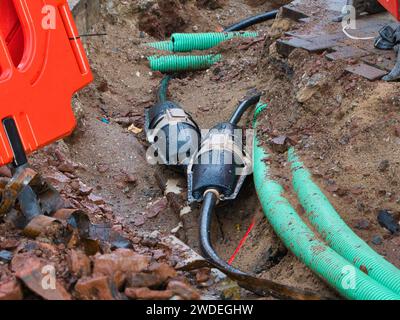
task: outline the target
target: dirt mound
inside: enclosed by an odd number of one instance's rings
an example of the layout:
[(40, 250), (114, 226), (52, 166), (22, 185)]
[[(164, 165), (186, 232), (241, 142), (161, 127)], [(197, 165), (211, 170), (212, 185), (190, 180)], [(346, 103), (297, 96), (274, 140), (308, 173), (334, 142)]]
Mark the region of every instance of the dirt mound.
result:
[[(107, 30), (107, 38), (91, 38), (86, 41), (92, 68), (96, 75), (95, 83), (78, 96), (85, 110), (81, 135), (69, 143), (70, 154), (74, 161), (84, 164), (85, 170), (80, 170), (80, 176), (85, 184), (102, 186), (97, 193), (113, 206), (116, 215), (134, 230), (159, 231), (166, 234), (173, 232), (178, 235), (195, 249), (199, 250), (197, 233), (199, 208), (196, 204), (191, 207), (189, 213), (181, 216), (174, 208), (188, 205), (183, 202), (179, 204), (171, 203), (154, 217), (150, 218), (148, 212), (153, 204), (160, 203), (164, 192), (152, 178), (159, 168), (147, 165), (142, 156), (146, 144), (143, 132), (131, 133), (127, 129), (131, 123), (142, 129), (144, 109), (155, 102), (155, 92), (162, 75), (148, 71), (144, 56), (155, 53), (141, 44), (155, 40), (153, 36), (141, 30), (138, 23), (143, 12), (137, 10), (131, 15), (131, 6), (121, 4), (119, 21), (103, 20), (93, 26), (93, 31)], [(261, 36), (255, 39), (239, 39), (230, 41), (212, 50), (223, 54), (223, 60), (205, 72), (184, 74), (172, 80), (169, 89), (169, 98), (180, 103), (187, 111), (191, 113), (202, 128), (210, 128), (219, 122), (227, 120), (236, 105), (248, 90), (255, 87), (268, 93), (270, 89), (265, 81), (265, 75), (279, 74), (283, 78), (291, 69), (277, 58), (269, 64), (264, 61), (266, 54), (264, 47), (292, 25), (287, 21), (278, 21), (270, 32), (271, 21), (256, 27), (263, 34), (274, 34), (273, 38)], [(251, 179), (249, 179), (234, 207), (234, 213), (229, 205), (218, 207), (213, 232), (213, 241), (219, 253), (226, 261), (230, 258), (247, 229), (255, 218), (255, 226), (244, 249), (236, 257), (235, 266), (247, 271), (297, 287), (319, 291), (327, 297), (331, 294), (324, 284), (317, 279), (296, 259), (284, 249), (263, 216)], [(245, 17), (274, 8), (268, 1), (254, 8), (243, 2), (229, 1), (223, 7), (212, 10), (199, 7), (195, 1), (174, 3), (188, 16), (181, 16), (188, 22), (185, 28), (171, 31), (213, 31), (222, 26), (231, 24)], [(186, 198), (186, 182), (184, 177), (165, 171), (164, 178), (178, 187), (180, 200)], [(135, 187), (131, 187), (127, 190), (118, 187), (121, 168), (138, 179)], [(161, 24), (167, 15), (164, 10), (154, 17), (155, 24)], [(250, 127), (252, 116), (249, 112), (243, 121), (243, 127)], [(109, 169), (100, 173), (96, 168), (102, 168), (105, 163)], [(156, 10), (162, 8), (150, 1)], [(166, 36), (157, 34), (157, 38)]]
[[(370, 82), (345, 72), (345, 67), (338, 62), (330, 62), (321, 55), (310, 55), (305, 51), (297, 49), (290, 56), (288, 60), (283, 59), (269, 50), (269, 54), (263, 63), (263, 68), (273, 71), (262, 75), (270, 106), (263, 121), (263, 139), (269, 146), (274, 137), (288, 136), (312, 172), (315, 180), (344, 219), (359, 235), (395, 265), (400, 266), (399, 256), (393, 251), (399, 242), (399, 238), (392, 235), (378, 224), (377, 215), (382, 210), (389, 210), (398, 214), (398, 193), (396, 189), (399, 182), (398, 178), (399, 136), (397, 130), (399, 119), (397, 115), (399, 106), (397, 92), (399, 87), (397, 83)], [(290, 183), (286, 154), (272, 153), (277, 164), (274, 174), (285, 179), (280, 179), (287, 190), (293, 191)]]
[(173, 32), (179, 32), (185, 30), (188, 22), (188, 13), (185, 11), (181, 1), (177, 0), (160, 0), (158, 1), (143, 1), (139, 5), (139, 19), (138, 23), (139, 29), (154, 37), (161, 39), (169, 35)]
[[(221, 296), (210, 287), (209, 270), (201, 270), (192, 274), (179, 272), (173, 269), (182, 258), (160, 242), (169, 235), (177, 235), (198, 251), (197, 231), (199, 207), (186, 205), (187, 185), (184, 177), (147, 164), (143, 111), (155, 102), (155, 91), (163, 75), (149, 70), (145, 57), (153, 52), (142, 44), (167, 37), (173, 32), (214, 31), (250, 15), (275, 8), (283, 1), (236, 1), (170, 0), (112, 1), (91, 1), (91, 11), (76, 11), (81, 33), (108, 33), (104, 36), (83, 38), (95, 77), (94, 83), (75, 96), (74, 105), (80, 124), (76, 133), (64, 143), (40, 152), (32, 158), (34, 168), (41, 172), (55, 184), (70, 207), (85, 211), (92, 224), (105, 224), (132, 242), (132, 248), (112, 248), (111, 241), (101, 245), (95, 255), (89, 254), (81, 241), (69, 245), (39, 234), (32, 239), (22, 234), (21, 230), (10, 224), (0, 224), (0, 298), (50, 298), (37, 287), (37, 272), (49, 263), (55, 265), (57, 282), (61, 286), (57, 297), (90, 299), (163, 298), (168, 299), (174, 296), (198, 298), (198, 294), (210, 291), (213, 298)], [(219, 122), (227, 120), (236, 105), (249, 89), (256, 88), (263, 91), (269, 107), (260, 121), (260, 139), (271, 152), (273, 175), (283, 185), (292, 204), (302, 213), (292, 189), (286, 156), (287, 145), (294, 145), (316, 181), (348, 224), (363, 238), (395, 265), (400, 266), (397, 250), (400, 238), (381, 227), (376, 218), (379, 211), (386, 210), (396, 217), (399, 212), (399, 183), (400, 103), (397, 83), (369, 82), (346, 72), (341, 63), (328, 61), (323, 54), (312, 54), (297, 49), (286, 59), (277, 54), (275, 42), (284, 32), (296, 28), (296, 22), (282, 19), (252, 27), (260, 32), (260, 37), (253, 39), (234, 39), (212, 50), (223, 53), (223, 60), (204, 72), (182, 74), (172, 80), (169, 89), (169, 98), (180, 103), (196, 120), (202, 128), (210, 128)], [(224, 260), (230, 258), (249, 227), (254, 221), (254, 226), (245, 245), (234, 261), (235, 266), (263, 277), (301, 288), (317, 291), (325, 296), (332, 296), (331, 290), (285, 249), (264, 217), (251, 180), (249, 178), (234, 205), (222, 204), (218, 208), (212, 232), (214, 245)], [(245, 128), (251, 128), (252, 116), (249, 112), (240, 124)], [(68, 222), (62, 221), (55, 226), (68, 230)], [(132, 262), (136, 270), (127, 270), (126, 259)], [(176, 197), (169, 197), (165, 187), (172, 188)], [(241, 292), (242, 297), (249, 297), (248, 293)], [(0, 170), (5, 177), (9, 172)]]

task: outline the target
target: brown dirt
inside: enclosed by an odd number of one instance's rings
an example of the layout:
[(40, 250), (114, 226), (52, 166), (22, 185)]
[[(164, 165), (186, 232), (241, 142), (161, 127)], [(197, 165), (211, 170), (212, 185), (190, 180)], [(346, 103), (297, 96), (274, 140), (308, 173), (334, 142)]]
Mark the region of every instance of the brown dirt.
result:
[[(296, 146), (301, 158), (312, 172), (316, 181), (346, 222), (368, 243), (376, 235), (383, 237), (383, 244), (372, 247), (396, 265), (400, 267), (399, 237), (394, 237), (378, 225), (376, 215), (381, 208), (399, 212), (400, 195), (397, 191), (399, 183), (400, 101), (397, 94), (400, 85), (396, 83), (369, 82), (346, 73), (340, 63), (329, 62), (321, 55), (312, 55), (298, 49), (286, 60), (275, 53), (274, 40), (285, 31), (297, 27), (293, 21), (277, 20), (273, 25), (266, 23), (256, 27), (266, 36), (253, 42), (246, 40), (234, 40), (214, 49), (223, 52), (224, 60), (206, 71), (186, 74), (172, 80), (168, 95), (191, 113), (202, 128), (208, 128), (227, 119), (239, 100), (251, 87), (263, 90), (270, 107), (262, 116), (260, 137), (266, 144), (271, 138), (283, 135), (290, 137)], [(174, 0), (168, 1), (146, 1), (130, 2), (108, 1), (111, 5), (102, 4), (101, 15), (93, 25), (81, 24), (81, 32), (106, 32), (108, 36), (85, 38), (85, 44), (95, 78), (95, 82), (75, 96), (75, 109), (79, 111), (80, 125), (76, 133), (59, 146), (70, 160), (79, 165), (75, 173), (83, 183), (94, 188), (96, 194), (104, 198), (112, 209), (107, 218), (122, 226), (130, 234), (148, 234), (155, 231), (168, 235), (181, 221), (172, 208), (164, 208), (159, 214), (149, 218), (148, 212), (164, 198), (154, 176), (161, 169), (147, 164), (144, 157), (146, 145), (143, 132), (134, 134), (118, 123), (119, 118), (128, 116), (136, 127), (143, 128), (143, 111), (155, 102), (155, 92), (162, 75), (149, 71), (145, 57), (152, 52), (141, 45), (162, 38), (175, 31), (191, 32), (212, 31), (255, 13), (277, 7), (280, 1), (241, 1), (237, 0), (215, 1)], [(223, 259), (229, 259), (255, 216), (257, 224), (235, 262), (238, 268), (296, 287), (314, 290), (324, 295), (332, 295), (332, 291), (290, 253), (285, 250), (269, 224), (264, 218), (250, 177), (237, 200), (219, 207), (212, 240)], [(273, 174), (284, 187), (294, 207), (300, 209), (293, 193), (285, 155), (272, 151)], [(299, 96), (310, 79), (323, 79), (311, 97), (300, 104)], [(49, 157), (48, 153), (40, 152), (34, 159), (41, 170)], [(191, 246), (198, 250), (195, 229), (185, 235)], [(193, 226), (197, 223), (198, 207), (194, 205), (190, 214)], [(368, 227), (363, 230), (356, 229), (359, 221), (369, 221)], [(252, 117), (249, 113), (242, 122), (243, 126), (250, 126)], [(388, 160), (390, 166), (383, 171), (378, 168), (383, 160)], [(185, 195), (185, 181), (181, 177), (180, 184)], [(152, 252), (148, 247), (141, 250)]]
[[(112, 120), (122, 116), (142, 115), (145, 108), (154, 103), (155, 91), (161, 78), (159, 74), (150, 72), (144, 58), (154, 52), (140, 45), (155, 40), (143, 31), (147, 31), (159, 39), (173, 31), (212, 31), (252, 14), (275, 7), (280, 4), (264, 1), (259, 6), (240, 1), (229, 1), (221, 8), (214, 10), (202, 7), (192, 1), (186, 2), (171, 1), (177, 9), (174, 14), (182, 13), (182, 17), (187, 23), (176, 28), (173, 23), (176, 19), (169, 16), (162, 6), (153, 6), (151, 10), (158, 10), (158, 16), (152, 15), (157, 21), (140, 30), (141, 20), (147, 13), (135, 12), (135, 8), (119, 6), (119, 21), (115, 24), (109, 24), (107, 19), (93, 26), (92, 31), (107, 31), (108, 37), (87, 39), (86, 44), (92, 68), (96, 77), (95, 83), (78, 95), (84, 110), (83, 132), (69, 144), (71, 156), (76, 162), (84, 164), (85, 170), (81, 170), (80, 175), (86, 184), (100, 186), (99, 194), (109, 201), (117, 216), (128, 222), (135, 229), (168, 233), (179, 224), (179, 219), (172, 210), (168, 210), (138, 227), (133, 226), (138, 216), (142, 214), (150, 202), (163, 196), (154, 184), (153, 173), (158, 169), (147, 165), (143, 160), (135, 161), (129, 158), (139, 153), (140, 144), (145, 146), (144, 132), (134, 136)], [(260, 39), (254, 43), (247, 40), (236, 40), (222, 45), (214, 50), (223, 51), (224, 61), (204, 72), (191, 73), (172, 80), (169, 90), (170, 99), (177, 101), (194, 116), (201, 128), (209, 128), (221, 121), (227, 120), (235, 106), (248, 90), (255, 87), (268, 93), (270, 89), (264, 82), (266, 75), (285, 72), (285, 63), (277, 60), (268, 65), (261, 60), (264, 55), (264, 39)], [(228, 260), (256, 215), (256, 226), (235, 262), (236, 266), (244, 270), (299, 287), (316, 290), (326, 295), (326, 287), (317, 279), (306, 268), (284, 249), (262, 214), (250, 177), (234, 206), (227, 204), (218, 210), (218, 218), (215, 223), (214, 242), (222, 257)], [(137, 187), (125, 195), (114, 185), (121, 168), (134, 174), (138, 180)], [(192, 230), (186, 240), (198, 250), (196, 230)], [(287, 20), (274, 25), (273, 32), (277, 33), (291, 25)], [(96, 166), (104, 163), (109, 164), (109, 170), (104, 174), (97, 173)], [(270, 30), (271, 22), (257, 26), (257, 30), (267, 34)], [(196, 204), (192, 209), (192, 225), (197, 223), (198, 209)], [(136, 126), (143, 128), (143, 118), (135, 121)], [(158, 35), (148, 28), (156, 27), (163, 33)], [(243, 121), (243, 125), (250, 125), (250, 114)], [(110, 124), (101, 123), (100, 118), (110, 119)], [(185, 180), (181, 179), (180, 185), (185, 187)]]
[[(396, 265), (400, 263), (396, 249), (399, 239), (391, 236), (379, 226), (376, 218), (379, 210), (386, 209), (398, 213), (398, 195), (396, 188), (399, 182), (397, 172), (399, 164), (397, 150), (398, 138), (396, 132), (399, 120), (397, 116), (398, 100), (397, 96), (398, 84), (378, 82), (372, 83), (346, 74), (340, 66), (329, 63), (321, 57), (311, 57), (306, 54), (306, 60), (299, 63), (298, 58), (291, 60), (295, 70), (285, 102), (274, 97), (275, 92), (281, 92), (281, 88), (270, 86), (271, 106), (265, 118), (264, 123), (270, 133), (277, 134), (293, 135), (298, 142), (297, 148), (302, 159), (311, 170), (316, 181), (346, 222), (364, 239), (370, 243), (374, 236), (380, 236), (385, 239), (383, 245), (372, 246)], [(303, 104), (298, 103), (294, 95), (301, 82), (301, 76), (322, 73), (327, 70), (327, 82), (310, 100)], [(369, 226), (364, 230), (359, 230), (355, 227), (364, 220), (369, 222)], [(390, 164), (386, 171), (379, 169), (382, 162), (387, 160)], [(318, 71), (311, 68), (320, 62)], [(291, 56), (300, 56), (297, 51)], [(286, 165), (284, 158), (280, 165)]]

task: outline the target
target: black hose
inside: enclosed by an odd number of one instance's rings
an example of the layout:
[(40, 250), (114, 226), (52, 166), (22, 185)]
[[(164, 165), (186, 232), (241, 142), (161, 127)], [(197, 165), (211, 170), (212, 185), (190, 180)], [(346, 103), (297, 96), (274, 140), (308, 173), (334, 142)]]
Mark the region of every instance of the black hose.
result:
[(242, 287), (260, 296), (267, 296), (271, 295), (279, 299), (312, 300), (330, 299), (327, 297), (323, 297), (313, 292), (299, 289), (277, 283), (270, 280), (258, 278), (234, 268), (218, 256), (213, 247), (211, 241), (211, 230), (212, 218), (217, 201), (217, 196), (213, 192), (209, 192), (205, 195), (201, 212), (200, 225), (200, 246), (203, 254), (210, 264), (214, 267), (220, 270), (232, 279), (236, 281)]
[(167, 101), (167, 96), (168, 86), (171, 79), (171, 77), (170, 75), (166, 75), (161, 81), (157, 94), (157, 97), (158, 103), (163, 103)]
[(237, 125), (240, 121), (244, 113), (245, 113), (247, 109), (255, 105), (260, 101), (262, 94), (263, 93), (257, 93), (249, 97), (245, 98), (239, 105), (234, 112), (231, 117), (229, 121), (232, 124)]
[(236, 23), (224, 29), (224, 32), (240, 31), (249, 27), (256, 24), (261, 23), (265, 21), (275, 19), (277, 15), (279, 10), (272, 10), (274, 11), (267, 12), (254, 16), (247, 18)]
[(204, 198), (203, 204), (201, 212), (200, 223), (200, 246), (204, 256), (215, 265), (224, 270), (239, 275), (247, 275), (241, 271), (236, 269), (228, 264), (222, 259), (218, 255), (215, 251), (212, 245), (211, 240), (211, 228), (212, 218), (215, 206), (217, 202), (217, 197), (213, 192), (208, 192)]

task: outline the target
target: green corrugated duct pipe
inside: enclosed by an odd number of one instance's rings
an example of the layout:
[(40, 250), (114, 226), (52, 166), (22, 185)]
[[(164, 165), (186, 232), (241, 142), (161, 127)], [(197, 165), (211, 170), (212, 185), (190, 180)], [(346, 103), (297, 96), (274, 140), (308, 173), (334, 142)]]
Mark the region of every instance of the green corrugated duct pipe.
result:
[[(257, 192), (266, 216), (273, 227), (275, 231), (289, 249), (304, 263), (319, 276), (340, 293), (344, 297), (349, 299), (368, 300), (399, 300), (400, 296), (383, 286), (355, 267), (322, 242), (317, 239), (315, 235), (311, 230), (302, 220), (295, 210), (290, 204), (287, 199), (283, 197), (284, 190), (278, 183), (272, 180), (269, 174), (269, 167), (265, 161), (268, 157), (262, 146), (260, 146), (256, 134), (254, 140), (254, 152), (253, 156), (254, 166), (254, 178)], [(256, 116), (267, 106), (259, 105), (256, 112)]]
[(157, 42), (147, 43), (146, 46), (152, 47), (159, 50), (168, 51), (173, 51), (173, 43), (170, 41), (160, 41), (162, 42)]
[(155, 71), (159, 71), (165, 73), (172, 72), (189, 71), (206, 69), (210, 67), (215, 63), (219, 61), (223, 57), (219, 54), (217, 55), (191, 56), (174, 56), (176, 55), (168, 56), (160, 56), (162, 57), (154, 56), (148, 57), (150, 64), (151, 70)]
[(227, 33), (177, 33), (172, 35), (171, 40), (173, 44), (173, 50), (176, 52), (186, 52), (194, 50), (206, 50), (211, 48), (223, 42), (233, 38), (244, 37), (257, 37), (259, 33), (255, 32), (229, 32)]
[(145, 45), (161, 50), (177, 52), (189, 52), (195, 50), (206, 50), (212, 48), (221, 43), (230, 39), (242, 37), (246, 38), (251, 37), (257, 37), (259, 33), (255, 32), (224, 32), (220, 33), (176, 33), (171, 36), (171, 41), (153, 42)]
[(323, 237), (330, 247), (349, 261), (355, 264), (358, 268), (366, 270), (369, 276), (400, 295), (400, 270), (390, 263), (377, 253), (365, 242), (355, 234), (343, 220), (317, 185), (312, 181), (310, 173), (299, 160), (293, 147), (289, 151), (289, 160), (291, 163), (293, 178), (293, 186), (298, 195), (300, 202), (306, 211), (308, 218), (312, 224)]

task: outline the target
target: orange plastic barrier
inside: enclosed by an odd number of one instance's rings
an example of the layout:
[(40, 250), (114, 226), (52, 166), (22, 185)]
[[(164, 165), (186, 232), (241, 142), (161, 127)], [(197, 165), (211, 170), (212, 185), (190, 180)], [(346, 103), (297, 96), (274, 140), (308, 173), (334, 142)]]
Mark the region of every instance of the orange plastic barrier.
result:
[(400, 20), (400, 0), (378, 0), (380, 4), (386, 8), (397, 20)]
[(0, 166), (9, 163), (13, 160), (13, 153), (7, 133), (2, 123), (7, 119), (14, 119), (24, 148), (27, 154), (70, 134), (74, 129), (76, 122), (71, 106), (71, 98), (74, 93), (92, 81), (93, 77), (71, 13), (66, 0), (0, 0), (0, 155)]

